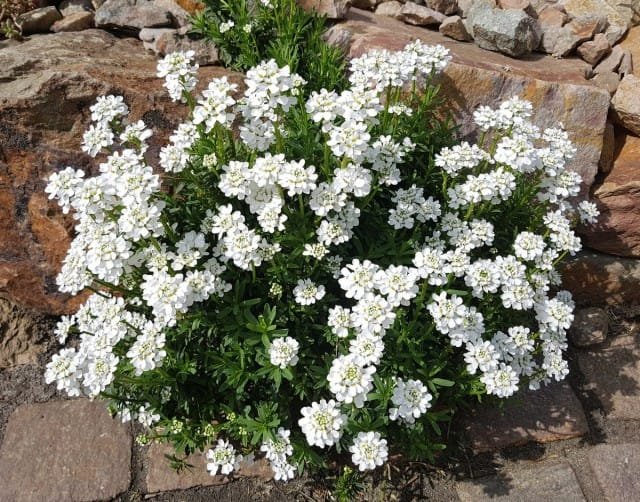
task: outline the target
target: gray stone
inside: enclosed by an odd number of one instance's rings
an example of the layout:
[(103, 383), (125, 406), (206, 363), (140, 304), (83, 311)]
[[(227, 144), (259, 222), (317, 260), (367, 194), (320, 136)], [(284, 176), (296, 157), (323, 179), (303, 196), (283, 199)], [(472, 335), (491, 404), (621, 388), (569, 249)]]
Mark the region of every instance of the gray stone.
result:
[(131, 439), (129, 428), (110, 417), (103, 403), (83, 399), (68, 401), (54, 401), (38, 404), (25, 404), (17, 408), (9, 418), (0, 452), (0, 500), (17, 502), (56, 501), (86, 501), (112, 499), (129, 488), (131, 477)]
[(601, 343), (605, 341), (608, 333), (608, 314), (604, 309), (596, 307), (588, 307), (590, 308), (579, 309), (575, 311), (575, 317), (568, 334), (572, 344), (578, 347), (585, 347)]
[(640, 136), (640, 79), (632, 74), (628, 74), (621, 80), (616, 93), (611, 103), (612, 110), (617, 121), (624, 127), (635, 135)]
[(63, 0), (58, 6), (59, 11), (61, 12), (63, 16), (67, 16), (72, 13), (93, 11), (94, 9), (93, 5), (91, 0)]
[(409, 24), (419, 26), (439, 25), (445, 19), (445, 15), (439, 12), (424, 6), (418, 5), (414, 3), (406, 3), (401, 9), (399, 15), (399, 19)]
[(591, 81), (596, 85), (602, 89), (606, 90), (609, 94), (613, 96), (616, 92), (619, 86), (620, 81), (620, 77), (618, 73), (610, 72), (603, 72), (596, 75)]
[(468, 32), (464, 23), (460, 16), (447, 17), (439, 26), (439, 32), (444, 35), (459, 41), (472, 41), (473, 39)]
[(427, 7), (443, 14), (448, 15), (453, 14), (457, 12), (457, 0), (425, 0), (424, 2)]
[(614, 502), (627, 502), (640, 500), (640, 463), (640, 443), (626, 443), (622, 444), (598, 444), (590, 450), (588, 456), (589, 464), (602, 491), (606, 500)]
[(318, 14), (326, 16), (330, 19), (343, 19), (348, 13), (351, 2), (350, 0), (297, 0), (297, 2), (303, 9), (311, 11), (316, 11)]
[(378, 5), (375, 11), (376, 15), (391, 17), (396, 19), (400, 19), (400, 13), (403, 6), (399, 1), (393, 0), (391, 1), (382, 3)]
[(138, 37), (141, 41), (151, 43), (155, 41), (159, 36), (166, 33), (170, 33), (172, 34), (176, 33), (176, 30), (172, 28), (142, 28), (139, 33)]
[(535, 502), (546, 501), (581, 502), (586, 500), (571, 466), (565, 462), (557, 464), (548, 464), (536, 466), (531, 466), (515, 471), (509, 471), (496, 476), (457, 483), (456, 488), (457, 494), (462, 502)]
[(503, 53), (514, 57), (518, 57), (529, 53), (536, 49), (540, 43), (541, 33), (538, 23), (524, 12), (515, 10), (491, 10), (484, 8), (470, 10), (469, 18), (473, 37), (476, 44), (482, 48)]
[(599, 73), (616, 72), (621, 62), (624, 55), (624, 50), (618, 46), (612, 48), (612, 50), (610, 54), (594, 68), (594, 73), (598, 74)]
[(153, 1), (143, 0), (108, 0), (97, 9), (95, 15), (95, 23), (97, 28), (113, 29), (122, 30), (120, 31), (138, 33), (140, 29), (147, 27), (168, 27), (173, 25), (173, 18), (170, 12), (164, 8), (158, 8)]
[(483, 6), (490, 9), (497, 7), (496, 0), (458, 0), (458, 7), (457, 11), (460, 16), (464, 18), (467, 18), (472, 8), (477, 8)]
[(578, 47), (577, 51), (581, 58), (590, 64), (593, 65), (597, 64), (601, 59), (610, 53), (611, 47), (605, 35), (599, 32), (591, 41), (586, 41)]
[(498, 5), (501, 9), (506, 10), (512, 9), (524, 11), (530, 16), (534, 18), (539, 17), (536, 11), (529, 1), (530, 0), (498, 0)]
[(545, 443), (552, 441), (568, 439), (584, 435), (589, 430), (581, 404), (567, 382), (554, 382), (536, 391), (523, 390), (504, 403), (504, 411), (489, 405), (479, 405), (468, 419), (464, 420), (465, 431), (469, 439), (471, 448), (476, 452), (489, 451), (522, 445), (531, 442)]
[(94, 12), (82, 11), (84, 12), (74, 12), (67, 15), (54, 23), (51, 27), (51, 31), (55, 33), (62, 32), (67, 32), (80, 31), (92, 28), (94, 24)]
[(219, 63), (218, 51), (214, 43), (209, 40), (203, 39), (192, 39), (187, 36), (180, 35), (173, 31), (165, 31), (157, 35), (152, 42), (144, 42), (144, 47), (160, 56), (164, 56), (170, 53), (178, 51), (188, 51), (190, 50), (194, 52), (194, 60), (201, 66), (213, 65)]
[(48, 32), (53, 23), (62, 18), (62, 16), (56, 7), (51, 6), (32, 10), (18, 16), (16, 22), (20, 27), (23, 35)]
[(21, 364), (36, 363), (38, 357), (44, 350), (43, 341), (50, 335), (46, 330), (47, 326), (43, 317), (18, 307), (8, 300), (0, 297), (0, 370)]

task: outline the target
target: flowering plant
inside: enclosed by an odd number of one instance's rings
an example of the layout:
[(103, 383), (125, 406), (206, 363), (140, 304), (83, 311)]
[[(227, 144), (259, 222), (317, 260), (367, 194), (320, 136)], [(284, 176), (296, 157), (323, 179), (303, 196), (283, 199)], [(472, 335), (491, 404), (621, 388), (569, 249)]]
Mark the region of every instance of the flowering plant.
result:
[[(478, 144), (445, 145), (449, 130), (436, 116), (434, 78), (450, 60), (446, 49), (415, 41), (400, 52), (374, 51), (350, 61), (350, 87), (340, 93), (324, 89), (304, 97), (304, 79), (270, 60), (246, 72), (244, 94), (225, 77), (212, 80), (200, 96), (193, 96), (197, 69), (186, 52), (168, 55), (157, 66), (171, 97), (188, 103), (192, 112), (160, 153), (161, 176), (143, 158), (151, 131), (141, 122), (126, 124), (127, 107), (121, 97), (103, 96), (91, 107), (93, 123), (84, 136), (83, 150), (93, 156), (104, 155), (98, 176), (84, 179), (84, 172), (68, 168), (52, 175), (46, 191), (77, 219), (76, 235), (57, 280), (61, 291), (74, 294), (88, 287), (95, 291), (75, 315), (62, 318), (56, 330), (61, 343), (71, 340), (48, 364), (45, 378), (71, 395), (103, 396), (123, 420), (136, 419), (149, 428), (148, 438), (171, 441), (183, 453), (206, 448), (209, 472), (230, 474), (244, 453), (262, 452), (271, 463), (276, 479), (290, 480), (298, 468), (323, 464), (322, 451), (346, 452), (361, 471), (385, 464), (392, 449), (422, 459), (438, 449), (439, 422), (447, 419), (457, 403), (474, 395), (510, 396), (521, 387), (534, 388), (567, 375), (565, 333), (572, 320), (573, 303), (568, 292), (554, 292), (560, 281), (555, 268), (562, 257), (581, 248), (571, 226), (577, 214), (569, 200), (579, 193), (580, 176), (564, 168), (575, 151), (562, 129), (539, 130), (530, 122), (531, 104), (512, 97), (496, 110), (483, 107), (474, 116), (482, 133)], [(587, 221), (596, 217), (595, 207), (583, 202), (576, 209)]]

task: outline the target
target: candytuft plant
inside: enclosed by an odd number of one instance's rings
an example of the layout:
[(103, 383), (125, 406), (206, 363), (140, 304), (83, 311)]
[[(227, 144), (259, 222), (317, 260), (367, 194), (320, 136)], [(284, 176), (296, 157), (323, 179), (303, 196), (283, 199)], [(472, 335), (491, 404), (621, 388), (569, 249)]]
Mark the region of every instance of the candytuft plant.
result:
[(590, 221), (598, 215), (592, 204), (570, 202), (579, 191), (580, 176), (564, 168), (575, 150), (561, 129), (540, 130), (531, 123), (532, 106), (514, 96), (495, 110), (483, 106), (474, 116), (482, 134), (477, 144), (448, 145), (450, 128), (436, 118), (434, 78), (450, 60), (446, 49), (415, 41), (399, 52), (374, 51), (351, 61), (348, 88), (338, 93), (327, 88), (305, 94), (305, 79), (269, 59), (248, 70), (243, 93), (224, 77), (212, 80), (200, 95), (193, 95), (197, 69), (186, 52), (168, 55), (157, 66), (172, 99), (187, 103), (192, 112), (160, 153), (160, 176), (145, 161), (146, 141), (152, 133), (143, 122), (127, 123), (128, 108), (121, 97), (105, 96), (91, 107), (93, 122), (84, 137), (83, 150), (100, 160), (100, 174), (92, 178), (70, 167), (52, 175), (46, 190), (66, 212), (73, 211), (77, 233), (57, 280), (61, 291), (74, 294), (90, 287), (94, 292), (75, 315), (63, 318), (56, 329), (61, 343), (71, 340), (48, 364), (45, 378), (70, 394), (104, 398), (123, 420), (135, 419), (149, 428), (144, 440), (171, 441), (179, 454), (206, 449), (210, 474), (231, 474), (244, 454), (264, 455), (271, 463), (276, 480), (288, 480), (307, 467), (322, 466), (333, 453), (345, 453), (360, 471), (375, 469), (397, 451), (411, 458), (431, 458), (442, 446), (440, 425), (463, 400), (487, 394), (505, 398), (523, 387), (535, 388), (566, 376), (566, 332), (573, 318), (571, 294), (558, 290), (558, 261), (581, 246), (571, 227), (578, 216)]

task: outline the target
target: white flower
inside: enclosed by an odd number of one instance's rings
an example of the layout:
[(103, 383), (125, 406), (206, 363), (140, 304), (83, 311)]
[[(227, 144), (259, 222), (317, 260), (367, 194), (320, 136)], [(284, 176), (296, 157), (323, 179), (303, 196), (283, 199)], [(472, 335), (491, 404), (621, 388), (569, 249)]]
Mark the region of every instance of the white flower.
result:
[(270, 361), (274, 366), (277, 366), (283, 369), (289, 366), (294, 366), (297, 364), (298, 360), (299, 343), (291, 337), (286, 337), (284, 338), (277, 338), (271, 342), (271, 345), (269, 349)]
[(352, 309), (352, 313), (351, 318), (353, 327), (363, 333), (378, 334), (382, 334), (394, 323), (396, 316), (392, 306), (384, 297), (371, 293), (367, 293)]
[(127, 115), (129, 110), (122, 96), (106, 95), (108, 96), (100, 96), (96, 99), (96, 103), (90, 107), (92, 121), (99, 123), (100, 122), (108, 123), (116, 119)]
[(541, 256), (546, 246), (543, 238), (544, 237), (527, 231), (518, 233), (514, 242), (514, 250), (517, 257), (523, 260), (532, 261)]
[(366, 366), (364, 361), (358, 354), (350, 354), (345, 356), (340, 356), (333, 360), (327, 379), (329, 383), (329, 388), (339, 402), (354, 403), (357, 408), (362, 408), (367, 398), (367, 393), (373, 388), (373, 375), (377, 369), (373, 366)]
[(223, 34), (227, 32), (232, 29), (235, 25), (234, 21), (230, 20), (228, 20), (228, 21), (220, 23), (218, 27), (220, 34)]
[(488, 341), (479, 340), (476, 342), (470, 342), (466, 344), (466, 351), (464, 355), (464, 359), (467, 364), (467, 371), (471, 374), (475, 374), (478, 369), (482, 372), (487, 372), (497, 368), (499, 359), (499, 355), (495, 347)]
[(432, 396), (428, 391), (426, 387), (421, 381), (412, 379), (405, 381), (400, 378), (396, 378), (396, 384), (392, 398), (392, 403), (396, 406), (389, 409), (389, 418), (394, 421), (399, 419), (409, 424), (415, 423), (415, 420), (424, 414), (431, 405)]
[(597, 222), (597, 219), (600, 214), (600, 212), (595, 203), (587, 201), (581, 201), (577, 207), (581, 221), (584, 223), (589, 223), (593, 224)]
[(98, 122), (100, 123), (90, 125), (88, 130), (84, 133), (83, 137), (82, 150), (92, 157), (94, 157), (103, 149), (113, 144), (114, 140), (114, 134), (109, 125), (103, 122)]
[(357, 465), (360, 471), (371, 470), (382, 465), (387, 461), (388, 453), (387, 441), (381, 438), (380, 432), (359, 432), (353, 443), (348, 449), (352, 454), (352, 462)]
[(342, 276), (339, 280), (340, 287), (345, 291), (345, 296), (348, 298), (360, 299), (373, 290), (374, 278), (375, 274), (380, 270), (379, 266), (374, 264), (368, 260), (361, 262), (356, 257), (352, 262), (341, 269)]
[(347, 416), (340, 411), (334, 400), (327, 401), (323, 399), (319, 402), (313, 402), (311, 406), (302, 408), (301, 412), (302, 416), (298, 423), (306, 437), (307, 443), (311, 446), (317, 446), (322, 448), (335, 444), (342, 436), (342, 430), (347, 421)]
[(279, 427), (274, 441), (270, 439), (262, 443), (260, 450), (266, 453), (265, 454), (266, 458), (272, 462), (280, 461), (281, 462), (286, 461), (287, 458), (293, 454), (293, 448), (290, 439), (290, 430)]
[(206, 454), (207, 461), (207, 469), (212, 476), (217, 474), (219, 468), (222, 475), (227, 475), (237, 468), (242, 459), (242, 455), (235, 455), (235, 448), (227, 441), (219, 439), (216, 446), (213, 450), (209, 449)]
[(64, 390), (70, 396), (80, 396), (80, 381), (82, 376), (82, 372), (78, 366), (78, 359), (76, 350), (72, 348), (65, 348), (58, 353), (53, 355), (52, 360), (47, 364), (45, 374), (45, 382), (48, 384), (55, 382), (58, 390)]
[(127, 356), (131, 361), (135, 369), (135, 374), (139, 376), (145, 371), (149, 371), (162, 365), (162, 361), (166, 356), (166, 352), (163, 348), (165, 344), (165, 335), (154, 327), (152, 323), (148, 323), (143, 330), (127, 353)]
[(344, 338), (348, 336), (349, 330), (352, 326), (351, 319), (351, 310), (340, 306), (336, 306), (329, 309), (328, 325), (331, 329), (332, 333), (340, 338)]
[(296, 303), (303, 305), (311, 305), (322, 299), (325, 295), (325, 289), (323, 285), (318, 286), (309, 279), (298, 280), (297, 285), (293, 291)]
[(383, 336), (365, 333), (358, 333), (355, 339), (351, 339), (349, 350), (350, 354), (359, 356), (362, 360), (363, 364), (368, 365), (375, 365), (379, 363), (382, 357), (384, 350)]
[(502, 398), (508, 397), (514, 394), (518, 389), (518, 385), (519, 379), (512, 367), (503, 363), (500, 363), (499, 367), (486, 372), (480, 377), (480, 381), (485, 384), (486, 388), (488, 394), (492, 394)]

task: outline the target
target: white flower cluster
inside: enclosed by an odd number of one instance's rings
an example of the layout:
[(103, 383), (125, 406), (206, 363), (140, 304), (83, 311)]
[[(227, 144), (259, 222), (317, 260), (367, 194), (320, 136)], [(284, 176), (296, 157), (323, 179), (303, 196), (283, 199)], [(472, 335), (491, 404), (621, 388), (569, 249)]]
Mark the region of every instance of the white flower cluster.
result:
[(211, 476), (218, 474), (218, 469), (222, 475), (227, 475), (237, 468), (242, 460), (243, 456), (235, 453), (235, 448), (227, 441), (219, 439), (215, 448), (209, 449), (206, 453), (207, 462), (206, 467)]
[(275, 440), (268, 440), (261, 445), (261, 451), (265, 452), (265, 456), (270, 463), (273, 471), (275, 480), (287, 481), (295, 477), (295, 467), (288, 462), (288, 458), (293, 454), (293, 448), (290, 439), (290, 430), (280, 427), (277, 432)]

